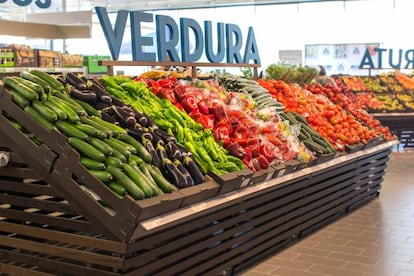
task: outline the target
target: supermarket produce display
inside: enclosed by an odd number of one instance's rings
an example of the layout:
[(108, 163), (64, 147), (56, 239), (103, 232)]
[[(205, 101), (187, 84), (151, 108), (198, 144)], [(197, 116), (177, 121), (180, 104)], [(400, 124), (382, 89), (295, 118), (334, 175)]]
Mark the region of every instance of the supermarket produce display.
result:
[[(301, 84), (272, 79), (251, 80), (235, 76), (226, 75), (204, 80), (178, 79), (173, 76), (150, 78), (148, 73), (135, 77), (106, 75), (93, 78), (72, 73), (50, 75), (35, 69), (2, 78), (0, 107), (2, 128), (0, 132), (1, 148), (12, 155), (12, 162), (0, 170), (0, 197), (10, 207), (0, 208), (0, 214), (7, 218), (0, 226), (4, 233), (19, 232), (16, 237), (7, 237), (0, 244), (18, 249), (7, 253), (1, 248), (6, 260), (18, 260), (15, 265), (7, 263), (9, 268), (50, 273), (73, 271), (74, 275), (86, 275), (94, 272), (109, 275), (136, 273), (143, 275), (158, 273), (171, 274), (218, 273), (228, 269), (236, 271), (262, 257), (287, 245), (296, 238), (304, 236), (377, 196), (379, 192), (391, 149), (397, 142), (388, 129), (372, 116), (345, 89), (319, 86), (309, 83), (311, 71), (303, 71)], [(45, 252), (52, 247), (60, 259), (50, 258)], [(17, 220), (26, 222), (14, 230), (10, 228)], [(27, 240), (32, 228), (36, 241)], [(46, 257), (37, 256), (35, 252), (44, 253)], [(38, 208), (30, 212), (26, 208)], [(22, 248), (29, 252), (17, 252)]]

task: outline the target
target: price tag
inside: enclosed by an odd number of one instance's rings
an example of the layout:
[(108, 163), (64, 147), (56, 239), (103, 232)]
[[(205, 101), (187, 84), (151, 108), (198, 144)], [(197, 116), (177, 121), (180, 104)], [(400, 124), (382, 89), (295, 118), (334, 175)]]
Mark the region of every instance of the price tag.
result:
[(284, 175), (284, 174), (286, 170), (287, 169), (283, 169), (279, 171), (277, 175), (279, 177), (283, 175)]
[(250, 178), (246, 178), (248, 179), (243, 180), (242, 185), (241, 183), (240, 187), (246, 187), (250, 182)]
[(266, 177), (264, 181), (268, 181), (272, 179), (274, 174), (274, 172), (270, 173), (266, 176)]

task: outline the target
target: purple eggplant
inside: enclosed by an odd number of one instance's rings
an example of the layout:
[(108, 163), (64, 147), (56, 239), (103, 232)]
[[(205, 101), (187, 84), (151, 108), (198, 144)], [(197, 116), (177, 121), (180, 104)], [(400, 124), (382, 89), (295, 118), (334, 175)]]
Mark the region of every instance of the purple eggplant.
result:
[(189, 173), (191, 175), (194, 182), (194, 185), (197, 185), (205, 182), (205, 178), (203, 174), (192, 158), (190, 156), (186, 156), (183, 160), (183, 164)]
[(75, 87), (80, 90), (84, 90), (88, 89), (88, 86), (86, 82), (73, 73), (72, 72), (68, 72), (67, 74), (66, 72), (66, 78), (67, 83)]
[(70, 92), (69, 91), (70, 96), (74, 98), (85, 102), (92, 105), (95, 105), (97, 101), (97, 97), (95, 93), (89, 90), (80, 90), (74, 87), (71, 87)]

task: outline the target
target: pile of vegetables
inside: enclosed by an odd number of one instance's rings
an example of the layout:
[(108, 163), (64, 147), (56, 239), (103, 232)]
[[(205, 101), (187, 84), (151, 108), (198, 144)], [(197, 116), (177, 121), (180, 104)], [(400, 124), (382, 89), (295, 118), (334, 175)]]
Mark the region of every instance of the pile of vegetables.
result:
[[(137, 135), (122, 127), (102, 119), (103, 112), (96, 109), (91, 104), (112, 104), (112, 99), (95, 83), (96, 87), (69, 73), (58, 80), (51, 76), (40, 71), (34, 70), (22, 73), (20, 77), (7, 77), (3, 78), (6, 88), (11, 94), (13, 101), (23, 109), (25, 113), (48, 131), (58, 131), (67, 136), (67, 142), (80, 153), (80, 162), (91, 174), (104, 183), (112, 190), (120, 196), (129, 195), (137, 200), (172, 192), (177, 189), (204, 182), (204, 177), (185, 150), (175, 153), (182, 157), (183, 163), (179, 164), (164, 161), (169, 165), (160, 168), (157, 166), (154, 155)], [(191, 176), (190, 182), (189, 172), (195, 172), (198, 177)], [(156, 128), (151, 131), (156, 134)], [(185, 168), (187, 173), (183, 173)], [(184, 180), (177, 177), (186, 178)]]

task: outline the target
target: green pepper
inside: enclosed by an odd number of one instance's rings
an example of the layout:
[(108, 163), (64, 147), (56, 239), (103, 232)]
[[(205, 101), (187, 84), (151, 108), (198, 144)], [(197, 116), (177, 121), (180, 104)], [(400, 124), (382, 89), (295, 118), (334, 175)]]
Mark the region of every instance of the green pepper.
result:
[(227, 161), (229, 162), (216, 162), (215, 165), (218, 170), (220, 170), (228, 172), (238, 171), (239, 169), (235, 163), (231, 162)]
[(229, 155), (227, 156), (227, 160), (233, 163), (237, 166), (238, 170), (240, 170), (246, 168), (245, 163), (244, 165), (243, 161), (236, 157)]
[(164, 110), (164, 116), (168, 118), (175, 119), (183, 128), (185, 125), (185, 124), (184, 120), (180, 114), (173, 109), (173, 107), (172, 107)]
[(160, 118), (153, 117), (153, 119), (156, 125), (160, 128), (166, 130), (173, 128), (174, 126), (171, 122), (164, 119)]
[(197, 147), (197, 152), (201, 159), (206, 163), (210, 170), (212, 170), (216, 167), (215, 166), (213, 162), (213, 161), (207, 151), (202, 147)]
[(208, 138), (204, 139), (204, 147), (210, 156), (213, 160), (218, 161), (220, 156), (219, 155), (214, 144), (216, 143), (214, 139), (210, 135)]
[(184, 130), (184, 134), (185, 140), (193, 143), (194, 142), (193, 135), (192, 131), (187, 127), (184, 127), (183, 130)]

